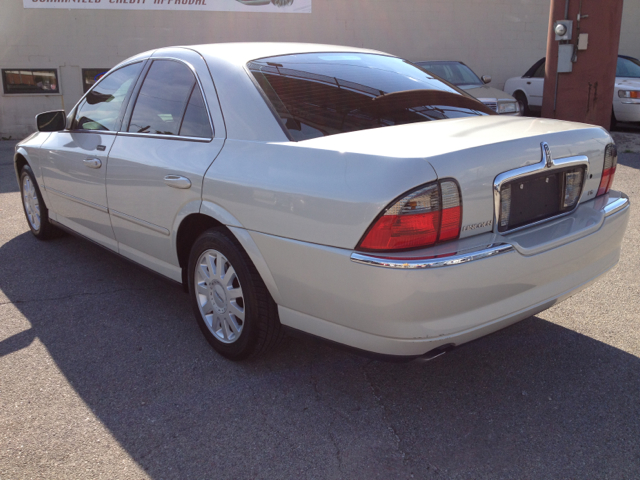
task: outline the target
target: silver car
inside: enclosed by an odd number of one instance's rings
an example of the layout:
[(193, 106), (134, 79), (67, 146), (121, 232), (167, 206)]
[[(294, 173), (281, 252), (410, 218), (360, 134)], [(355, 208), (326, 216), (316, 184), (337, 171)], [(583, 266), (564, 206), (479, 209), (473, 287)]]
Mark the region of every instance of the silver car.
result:
[(38, 239), (52, 238), (59, 229), (69, 230), (187, 287), (201, 332), (220, 354), (238, 360), (266, 351), (281, 340), (287, 327), (375, 354), (406, 357), (432, 356), (540, 312), (584, 288), (616, 264), (630, 212), (627, 196), (611, 189), (617, 162), (616, 148), (609, 134), (600, 127), (551, 120), (500, 116), (481, 103), (400, 58), (376, 51), (336, 46), (267, 43), (261, 44), (219, 44), (159, 49), (137, 55), (115, 66), (69, 112), (46, 112), (37, 117), (38, 132), (16, 145), (15, 166), (29, 228)]
[(488, 86), (492, 79), (490, 76), (484, 75), (479, 78), (467, 65), (462, 62), (456, 61), (422, 61), (415, 64), (447, 81), (476, 98), (493, 110), (499, 114), (514, 115), (521, 115), (518, 103), (514, 97), (504, 91)]

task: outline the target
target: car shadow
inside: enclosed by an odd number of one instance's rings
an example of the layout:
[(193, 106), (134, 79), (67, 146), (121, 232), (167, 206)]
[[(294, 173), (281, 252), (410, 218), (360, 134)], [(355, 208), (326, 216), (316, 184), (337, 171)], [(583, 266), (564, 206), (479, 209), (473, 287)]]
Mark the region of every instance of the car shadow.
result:
[(30, 329), (0, 342), (0, 356), (21, 350), (38, 338), (77, 393), (127, 452), (153, 478), (448, 478), (630, 478), (640, 470), (640, 358), (535, 316), (430, 362), (384, 363), (357, 356), (315, 340), (291, 338), (274, 353), (256, 360), (235, 364), (216, 355), (202, 337), (191, 312), (187, 295), (178, 287), (140, 269), (87, 242), (69, 236), (41, 243), (25, 232), (0, 247), (0, 289), (31, 324)]
[(18, 182), (16, 180), (13, 162), (13, 154), (15, 146), (19, 141), (0, 141), (0, 194), (20, 191), (19, 190)]

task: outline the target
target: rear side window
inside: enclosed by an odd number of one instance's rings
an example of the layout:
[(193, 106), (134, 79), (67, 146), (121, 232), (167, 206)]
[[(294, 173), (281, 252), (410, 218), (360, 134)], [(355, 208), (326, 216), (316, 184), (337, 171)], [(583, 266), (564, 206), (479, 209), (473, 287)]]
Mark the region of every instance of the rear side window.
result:
[(186, 65), (175, 61), (167, 60), (155, 60), (147, 74), (138, 96), (128, 129), (129, 132), (200, 137), (211, 137), (212, 133), (203, 98), (194, 75)]
[(142, 63), (140, 62), (119, 69), (111, 73), (106, 77), (91, 90), (79, 106), (71, 129), (113, 131), (117, 128), (124, 100), (133, 86), (142, 68)]
[(493, 114), (487, 107), (463, 92), (442, 82), (420, 68), (402, 59), (382, 55), (355, 53), (315, 53), (270, 57), (249, 62), (248, 67), (254, 76), (293, 139), (302, 140), (329, 135), (379, 127), (452, 118)]

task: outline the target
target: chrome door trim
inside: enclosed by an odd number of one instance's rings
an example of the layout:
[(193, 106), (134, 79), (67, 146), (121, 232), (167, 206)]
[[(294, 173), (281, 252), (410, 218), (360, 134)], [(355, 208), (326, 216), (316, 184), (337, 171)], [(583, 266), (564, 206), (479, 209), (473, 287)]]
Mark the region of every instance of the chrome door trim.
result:
[(43, 187), (46, 191), (54, 194), (66, 199), (100, 211), (104, 213), (109, 213), (108, 208), (82, 199), (65, 193), (57, 190), (50, 187)]
[(164, 183), (169, 186), (174, 188), (183, 189), (189, 189), (192, 184), (190, 180), (186, 177), (173, 174), (164, 176)]
[(140, 137), (149, 138), (154, 138), (174, 140), (191, 141), (193, 142), (208, 143), (212, 142), (212, 138), (193, 137), (173, 135), (157, 134), (152, 134), (132, 132), (127, 132), (121, 131), (116, 134), (119, 136)]
[(573, 213), (580, 206), (580, 201), (577, 202), (573, 209), (558, 215), (502, 232), (499, 231), (499, 216), (501, 200), (500, 193), (503, 184), (534, 174), (546, 171), (552, 172), (563, 168), (584, 166), (585, 170), (582, 187), (578, 198), (581, 198), (587, 178), (589, 174), (589, 161), (588, 157), (584, 155), (554, 159), (551, 155), (550, 148), (546, 142), (540, 143), (541, 153), (541, 161), (537, 163), (505, 172), (497, 176), (494, 181), (494, 216), (493, 214), (494, 225), (493, 232), (499, 234), (505, 235)]
[(170, 231), (167, 229), (126, 214), (113, 209), (109, 209), (109, 213), (117, 217), (146, 228), (161, 234), (168, 236), (170, 236)]
[(450, 256), (435, 258), (385, 257), (355, 252), (351, 254), (351, 261), (362, 264), (380, 267), (398, 269), (426, 269), (446, 267), (458, 265), (487, 258), (514, 251), (514, 247), (510, 244), (502, 243), (488, 246), (479, 250), (463, 253), (458, 253)]

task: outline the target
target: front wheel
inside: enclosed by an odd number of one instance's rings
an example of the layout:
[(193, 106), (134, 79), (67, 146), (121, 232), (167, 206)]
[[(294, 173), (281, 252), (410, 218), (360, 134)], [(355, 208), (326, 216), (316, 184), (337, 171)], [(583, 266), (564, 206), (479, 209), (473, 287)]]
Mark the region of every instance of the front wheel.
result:
[(189, 289), (193, 310), (200, 328), (209, 343), (218, 353), (232, 360), (240, 360), (263, 353), (275, 346), (282, 340), (284, 333), (278, 317), (277, 307), (249, 257), (228, 233), (221, 229), (210, 229), (201, 235), (193, 245), (190, 255), (188, 272), (189, 278)]
[(515, 92), (514, 96), (518, 103), (520, 111), (521, 112), (523, 116), (527, 116), (531, 115), (531, 111), (530, 111), (527, 99), (524, 93), (520, 92)]
[(60, 232), (49, 222), (48, 210), (43, 200), (32, 170), (29, 165), (25, 165), (20, 172), (20, 187), (23, 207), (27, 221), (31, 231), (36, 238), (43, 240), (49, 239), (55, 237)]

